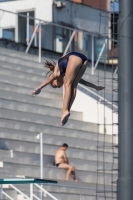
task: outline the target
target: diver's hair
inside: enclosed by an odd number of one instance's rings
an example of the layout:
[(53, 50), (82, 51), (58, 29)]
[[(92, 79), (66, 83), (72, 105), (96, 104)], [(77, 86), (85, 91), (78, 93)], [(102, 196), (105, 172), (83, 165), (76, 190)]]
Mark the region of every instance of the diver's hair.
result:
[[(44, 63), (44, 67), (48, 68), (50, 70), (46, 73), (46, 77), (47, 77), (48, 73), (50, 77), (51, 75), (54, 71), (55, 66), (56, 64), (53, 60), (51, 61), (45, 60)], [(51, 87), (53, 87), (52, 82), (50, 84)], [(51, 72), (51, 73), (50, 74), (50, 72)]]
[(65, 143), (61, 146), (64, 147), (68, 148), (68, 144)]
[(45, 60), (44, 63), (44, 67), (48, 68), (50, 70), (46, 73), (46, 77), (50, 72), (52, 72), (49, 76), (54, 72), (54, 69), (56, 64), (53, 60), (51, 61)]

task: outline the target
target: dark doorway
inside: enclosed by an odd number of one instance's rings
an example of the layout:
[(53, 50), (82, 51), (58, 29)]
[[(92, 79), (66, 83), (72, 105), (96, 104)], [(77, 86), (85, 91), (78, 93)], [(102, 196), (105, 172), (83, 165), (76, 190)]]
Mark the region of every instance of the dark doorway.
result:
[[(29, 20), (29, 25), (27, 19), (27, 18), (20, 16), (18, 16), (18, 42), (27, 43), (27, 41), (29, 41), (31, 37), (34, 30), (34, 20), (30, 19)], [(27, 16), (27, 12), (28, 13), (30, 17), (34, 17), (34, 11), (28, 11), (26, 12), (22, 12), (18, 14), (22, 14)], [(27, 28), (29, 33), (28, 35), (27, 33)]]

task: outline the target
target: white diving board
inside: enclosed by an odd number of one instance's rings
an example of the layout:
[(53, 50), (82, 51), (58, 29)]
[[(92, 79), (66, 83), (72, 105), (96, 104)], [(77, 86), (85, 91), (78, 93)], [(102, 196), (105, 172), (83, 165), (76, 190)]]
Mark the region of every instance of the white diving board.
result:
[(12, 179), (0, 179), (0, 184), (57, 184), (58, 182), (53, 180), (41, 179), (33, 179), (35, 178), (31, 179), (30, 178), (24, 179), (25, 178), (22, 179), (18, 178), (14, 179), (10, 178)]

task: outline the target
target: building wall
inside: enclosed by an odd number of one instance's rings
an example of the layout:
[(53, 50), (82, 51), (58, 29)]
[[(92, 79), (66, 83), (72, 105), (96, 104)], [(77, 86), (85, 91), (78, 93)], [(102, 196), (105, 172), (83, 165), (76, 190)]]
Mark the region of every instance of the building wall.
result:
[[(16, 13), (17, 12), (24, 12), (34, 10), (35, 12), (35, 17), (39, 19), (41, 19), (47, 21), (52, 21), (52, 6), (53, 0), (22, 0), (24, 1), (19, 0), (21, 1), (1, 2), (0, 4), (0, 8), (6, 10), (11, 11)], [(16, 23), (16, 16), (12, 14), (0, 12), (1, 17), (2, 16), (1, 20), (1, 24), (2, 28), (7, 27), (14, 27)], [(11, 20), (8, 20), (9, 19)]]
[(67, 1), (65, 1), (65, 6), (66, 7), (58, 8), (54, 4), (53, 15), (54, 22), (59, 23), (65, 23), (76, 28), (83, 29), (89, 31), (90, 33), (97, 34), (101, 34), (107, 32), (108, 28), (108, 13), (105, 11), (103, 11), (104, 19), (102, 16), (100, 22), (100, 10), (90, 7), (82, 5), (81, 5)]
[(110, 0), (72, 0), (77, 3), (81, 3), (85, 5), (89, 6), (103, 10), (109, 11), (110, 9)]

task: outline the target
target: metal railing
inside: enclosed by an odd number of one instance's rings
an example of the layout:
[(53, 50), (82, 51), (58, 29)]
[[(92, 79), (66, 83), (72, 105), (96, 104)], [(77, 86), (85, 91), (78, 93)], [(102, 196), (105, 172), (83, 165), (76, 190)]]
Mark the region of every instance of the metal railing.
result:
[[(72, 28), (51, 22), (49, 22), (30, 16), (28, 12), (27, 11), (27, 15), (22, 14), (9, 11), (2, 9), (0, 9), (1, 12), (3, 12), (1, 17), (0, 20), (1, 31), (4, 30), (4, 26), (2, 22), (4, 14), (7, 13), (7, 14), (12, 16), (13, 15), (26, 19), (26, 26), (27, 28), (26, 33), (25, 44), (27, 44), (27, 49), (26, 47), (25, 53), (28, 53), (32, 45), (33, 46), (38, 47), (39, 61), (40, 62), (41, 62), (42, 52), (42, 48), (50, 50), (64, 54), (68, 52), (69, 51), (78, 51), (84, 54), (91, 60), (92, 64), (92, 74), (93, 74), (101, 58), (105, 48), (106, 45), (107, 47), (107, 40), (113, 40), (111, 39), (110, 39), (104, 35), (100, 34), (96, 34), (92, 32), (76, 28)], [(18, 25), (16, 22), (14, 29), (15, 29), (15, 41), (18, 42), (24, 42), (23, 40), (21, 41), (21, 30), (19, 34)], [(97, 49), (96, 51), (97, 48), (95, 44), (95, 40), (99, 40), (100, 39), (103, 38), (103, 46), (100, 47), (100, 52), (97, 52), (97, 57), (95, 56)], [(92, 44), (90, 48), (92, 50), (88, 50), (88, 46), (86, 49), (84, 45), (85, 44), (86, 45), (88, 38), (90, 39)], [(94, 63), (95, 59), (96, 60), (97, 60), (95, 66)], [(30, 25), (30, 21), (32, 21), (32, 25)], [(55, 33), (51, 35), (52, 31), (53, 32)], [(32, 31), (28, 29), (33, 29)], [(62, 36), (61, 34), (62, 31)]]
[[(9, 185), (10, 187), (14, 189), (17, 193), (22, 195), (25, 199), (29, 200), (33, 200), (33, 197), (39, 200), (42, 200), (44, 198), (40, 198), (35, 195), (33, 189), (33, 185), (40, 189), (41, 191), (50, 197), (52, 198), (50, 199), (59, 200), (51, 194), (46, 190), (37, 184), (30, 184), (30, 197), (28, 196), (16, 187), (14, 185), (10, 184)], [(14, 200), (11, 196), (2, 190), (2, 194), (9, 198), (10, 200)]]
[[(29, 200), (33, 200), (33, 198), (37, 199), (38, 200), (42, 200), (43, 198), (43, 196), (42, 195), (42, 199), (40, 198), (35, 194), (34, 193), (34, 186), (35, 186), (40, 190), (38, 191), (40, 194), (41, 190), (45, 195), (45, 197), (48, 196), (52, 198), (50, 199), (59, 200), (64, 200), (61, 197), (61, 189), (64, 188), (71, 189), (75, 189), (75, 191), (71, 193), (76, 193), (77, 196), (79, 196), (79, 200), (82, 200), (84, 196), (90, 196), (92, 193), (90, 195), (89, 192), (93, 192), (93, 195), (95, 195), (96, 189), (97, 188), (84, 187), (67, 185), (59, 184), (43, 184), (46, 186), (51, 186), (55, 187), (59, 189), (57, 193), (57, 191), (55, 192), (58, 197), (59, 195), (59, 198), (57, 198), (54, 196), (49, 192), (45, 189), (43, 188), (38, 184), (27, 184), (30, 185), (30, 189), (29, 187), (30, 192), (30, 196), (27, 195), (15, 186), (11, 184), (8, 185), (13, 189), (13, 190), (17, 192), (17, 194), (21, 194), (25, 199)], [(4, 199), (2, 195), (6, 196), (8, 199), (13, 200), (15, 200), (1, 188), (1, 198)], [(103, 189), (98, 189), (98, 193), (101, 194), (103, 191)], [(106, 193), (111, 193), (112, 191), (110, 190), (106, 190)], [(63, 194), (65, 193), (67, 196), (67, 192), (64, 192), (63, 192)], [(84, 195), (83, 191), (86, 191)], [(116, 192), (115, 190), (114, 192)], [(88, 193), (86, 193), (87, 191)]]

